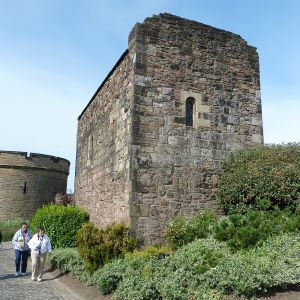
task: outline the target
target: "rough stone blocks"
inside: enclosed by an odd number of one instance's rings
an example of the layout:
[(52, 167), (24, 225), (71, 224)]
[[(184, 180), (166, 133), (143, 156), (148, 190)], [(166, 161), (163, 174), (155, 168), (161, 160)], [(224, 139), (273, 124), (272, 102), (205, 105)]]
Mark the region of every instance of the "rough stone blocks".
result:
[(89, 210), (92, 221), (101, 226), (114, 222), (124, 222), (130, 225), (133, 233), (146, 243), (160, 242), (164, 235), (165, 224), (176, 214), (190, 215), (200, 210), (210, 208), (219, 211), (214, 195), (218, 173), (222, 162), (232, 151), (263, 142), (263, 136), (259, 74), (259, 62), (256, 50), (238, 35), (203, 24), (167, 14), (160, 14), (135, 25), (129, 36), (128, 48), (97, 91), (78, 119), (76, 176), (75, 183), (75, 202)]

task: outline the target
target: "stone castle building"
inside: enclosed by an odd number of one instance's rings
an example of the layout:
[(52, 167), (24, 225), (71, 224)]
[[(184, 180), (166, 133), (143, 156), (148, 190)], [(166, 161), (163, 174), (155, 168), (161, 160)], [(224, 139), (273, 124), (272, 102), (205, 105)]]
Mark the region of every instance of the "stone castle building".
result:
[(75, 203), (88, 209), (92, 221), (100, 226), (123, 221), (130, 225), (132, 232), (146, 243), (158, 242), (163, 238), (165, 225), (173, 216), (178, 214), (189, 215), (206, 208), (219, 210), (214, 194), (218, 175), (222, 160), (235, 150), (263, 142), (262, 115), (260, 93), (259, 63), (257, 51), (238, 35), (200, 23), (167, 14), (162, 14), (146, 19), (142, 24), (137, 23), (129, 35), (128, 48), (105, 79), (81, 114), (78, 119), (76, 175), (75, 180)]
[(36, 210), (43, 205), (53, 202), (57, 193), (65, 193), (66, 191), (70, 162), (65, 159), (47, 155), (32, 153), (8, 151), (0, 151), (0, 220), (20, 218), (27, 220), (31, 218)]

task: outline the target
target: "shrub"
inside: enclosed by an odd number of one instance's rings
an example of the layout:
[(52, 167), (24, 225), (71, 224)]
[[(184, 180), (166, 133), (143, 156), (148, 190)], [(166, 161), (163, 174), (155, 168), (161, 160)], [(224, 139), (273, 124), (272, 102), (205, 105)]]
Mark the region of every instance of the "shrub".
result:
[(101, 266), (110, 261), (114, 258), (124, 257), (125, 253), (130, 252), (137, 248), (137, 240), (130, 236), (128, 227), (122, 224), (114, 224), (110, 225), (103, 229), (99, 229), (95, 227), (92, 223), (88, 223), (83, 225), (81, 229), (78, 231), (77, 238), (79, 252), (83, 259), (85, 263), (87, 269), (91, 272), (93, 272)]
[(50, 204), (41, 208), (37, 210), (31, 221), (31, 228), (36, 231), (39, 226), (44, 226), (47, 234), (50, 238), (52, 246), (55, 248), (61, 248), (72, 247), (76, 246), (76, 237), (77, 231), (84, 223), (88, 221), (88, 216), (87, 212), (83, 209), (75, 206), (63, 206)]
[(267, 291), (271, 288), (278, 287), (285, 288), (290, 285), (299, 283), (300, 277), (299, 252), (300, 250), (300, 238), (299, 234), (285, 234), (277, 237), (273, 237), (264, 242), (261, 247), (242, 252), (238, 252), (223, 260), (218, 264), (217, 268), (211, 270), (206, 273), (206, 279), (209, 286), (222, 292), (228, 294), (232, 293), (242, 295), (249, 297), (255, 296)]
[(295, 231), (299, 229), (300, 221), (300, 214), (294, 214), (289, 210), (281, 211), (278, 209), (271, 211), (250, 211), (244, 215), (238, 214), (233, 214), (220, 220), (215, 228), (215, 238), (221, 241), (226, 241), (228, 246), (233, 250), (247, 249), (253, 247), (258, 243), (267, 239), (271, 235)]
[[(96, 280), (96, 284), (99, 290), (104, 293), (110, 293), (115, 292), (114, 298), (123, 300), (140, 299), (148, 300), (153, 299), (186, 299), (196, 293), (196, 289), (200, 282), (204, 280), (206, 272), (217, 265), (222, 258), (230, 253), (225, 245), (212, 239), (194, 241), (180, 249), (174, 254), (161, 259), (157, 256), (143, 257), (126, 256), (125, 259), (115, 260), (108, 264), (100, 271)], [(217, 297), (203, 297), (198, 299), (217, 299)], [(205, 288), (207, 296), (210, 293)]]
[[(120, 287), (116, 292), (114, 295), (114, 299), (117, 300), (134, 300), (132, 299), (139, 300), (159, 300), (166, 299), (161, 297), (161, 295), (156, 286), (154, 281), (150, 279), (146, 281), (145, 280), (141, 280), (137, 277), (132, 277), (134, 278), (129, 278), (124, 280), (120, 283)], [(179, 298), (177, 299), (181, 299), (183, 298)]]
[(90, 285), (94, 284), (93, 279), (90, 274), (85, 268), (84, 263), (76, 248), (66, 248), (64, 249), (57, 249), (53, 251), (51, 257), (50, 255), (48, 259), (52, 267), (54, 267), (61, 271), (62, 273), (66, 273), (70, 272), (76, 278), (82, 282), (86, 283), (86, 284)]
[(128, 253), (124, 256), (127, 258), (142, 257), (140, 258), (156, 257), (160, 258), (160, 259), (172, 254), (173, 253), (171, 248), (167, 246), (148, 246), (141, 250), (135, 250), (131, 253)]
[(231, 253), (224, 243), (218, 242), (211, 238), (193, 242), (179, 249), (176, 253), (161, 260), (154, 257), (149, 258), (128, 258), (115, 260), (108, 264), (101, 270), (94, 273), (98, 275), (96, 282), (97, 286), (102, 292), (109, 293), (114, 292), (114, 300), (141, 300), (162, 299), (166, 300), (183, 299), (223, 299), (222, 294), (236, 294), (248, 297), (253, 297), (274, 287), (285, 287), (299, 282), (300, 276), (299, 254), (300, 250), (300, 234), (286, 234), (270, 238), (261, 244), (261, 246), (253, 249)]
[(300, 153), (299, 144), (288, 144), (286, 145), (276, 145), (260, 146), (239, 151), (233, 154), (228, 160), (224, 162), (217, 186), (217, 198), (226, 212), (234, 211), (243, 212), (248, 206), (253, 207), (257, 206), (256, 199), (266, 199), (270, 201), (272, 207), (277, 206), (281, 208), (289, 207), (294, 208), (298, 205), (300, 198)]
[(166, 236), (167, 240), (171, 247), (176, 248), (180, 247), (197, 239), (201, 238), (205, 238), (212, 233), (215, 224), (217, 219), (215, 215), (212, 211), (205, 211), (201, 212), (190, 218), (178, 217), (176, 218), (168, 224), (166, 232)]
[(96, 283), (97, 288), (104, 294), (109, 294), (115, 291), (120, 283), (125, 278), (134, 276), (132, 274), (138, 275), (143, 269), (146, 262), (149, 261), (149, 258), (135, 257), (126, 257), (123, 259), (118, 259), (114, 260), (110, 263), (106, 264), (103, 268), (98, 270), (94, 272), (93, 277)]

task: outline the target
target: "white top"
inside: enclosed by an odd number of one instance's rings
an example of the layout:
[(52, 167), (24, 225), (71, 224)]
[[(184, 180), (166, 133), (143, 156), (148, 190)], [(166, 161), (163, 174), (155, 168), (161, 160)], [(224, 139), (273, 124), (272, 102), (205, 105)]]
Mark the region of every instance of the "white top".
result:
[(32, 237), (31, 231), (27, 229), (26, 233), (21, 230), (23, 229), (19, 229), (15, 234), (12, 240), (13, 246), (14, 244), (14, 249), (18, 250), (25, 251), (29, 250), (28, 243), (29, 241)]
[(49, 239), (47, 235), (45, 233), (42, 237), (37, 234), (36, 233), (28, 243), (28, 245), (33, 253), (46, 253), (51, 252), (51, 244)]

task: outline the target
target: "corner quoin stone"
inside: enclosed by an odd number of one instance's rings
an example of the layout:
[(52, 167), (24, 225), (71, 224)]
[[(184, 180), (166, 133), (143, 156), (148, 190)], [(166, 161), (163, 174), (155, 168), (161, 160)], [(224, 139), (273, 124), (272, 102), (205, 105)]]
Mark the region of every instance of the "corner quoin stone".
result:
[[(181, 214), (187, 216), (207, 208), (220, 211), (215, 198), (216, 185), (221, 163), (232, 151), (257, 144), (263, 143), (263, 134), (260, 89), (259, 62), (257, 51), (238, 35), (200, 23), (168, 14), (160, 14), (135, 25), (129, 36), (128, 48), (100, 86), (78, 119), (76, 172), (75, 183), (75, 202), (89, 210), (91, 221), (102, 227), (115, 222), (124, 222), (129, 225), (133, 233), (146, 244), (160, 242), (164, 237), (166, 224), (175, 215)], [(186, 126), (186, 103), (188, 96), (193, 100), (193, 126)]]

